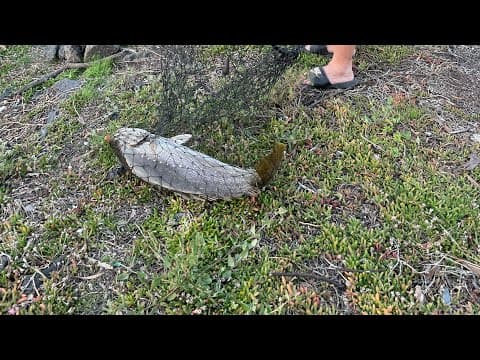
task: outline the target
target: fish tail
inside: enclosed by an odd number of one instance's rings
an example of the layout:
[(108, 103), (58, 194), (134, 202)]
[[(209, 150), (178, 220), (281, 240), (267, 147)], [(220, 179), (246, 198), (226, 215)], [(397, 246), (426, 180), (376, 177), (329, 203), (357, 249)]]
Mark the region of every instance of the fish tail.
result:
[(262, 186), (268, 183), (273, 177), (275, 173), (278, 169), (283, 159), (285, 153), (286, 145), (281, 143), (276, 143), (271, 153), (263, 158), (256, 164), (255, 169), (257, 173), (261, 180), (259, 185)]

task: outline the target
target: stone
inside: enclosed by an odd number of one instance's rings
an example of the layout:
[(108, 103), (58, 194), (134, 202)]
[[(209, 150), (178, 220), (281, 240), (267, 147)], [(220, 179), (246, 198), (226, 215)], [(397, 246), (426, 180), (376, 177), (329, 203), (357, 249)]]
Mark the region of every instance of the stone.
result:
[(79, 88), (82, 84), (82, 82), (78, 80), (74, 80), (65, 78), (58, 81), (52, 86), (57, 92), (62, 93), (66, 93)]
[(61, 60), (64, 60), (65, 58), (65, 53), (64, 49), (66, 47), (63, 45), (59, 45), (58, 49), (57, 50), (57, 58)]
[(120, 51), (120, 45), (86, 45), (84, 57), (84, 62), (88, 62), (94, 60), (94, 58), (103, 58), (114, 54)]
[(58, 45), (47, 45), (45, 48), (44, 55), (45, 53), (45, 60), (51, 62), (55, 61), (57, 58), (57, 56), (58, 50), (60, 46)]
[(64, 48), (64, 53), (65, 59), (67, 62), (74, 63), (78, 63), (82, 62), (83, 55), (82, 50), (80, 45), (65, 45)]
[(7, 255), (3, 254), (1, 255), (0, 256), (0, 270), (2, 270), (8, 265), (9, 261), (9, 259)]
[(144, 51), (139, 51), (141, 52), (130, 53), (124, 56), (123, 59), (125, 61), (133, 61), (139, 59), (145, 58), (149, 56), (149, 53), (148, 53)]

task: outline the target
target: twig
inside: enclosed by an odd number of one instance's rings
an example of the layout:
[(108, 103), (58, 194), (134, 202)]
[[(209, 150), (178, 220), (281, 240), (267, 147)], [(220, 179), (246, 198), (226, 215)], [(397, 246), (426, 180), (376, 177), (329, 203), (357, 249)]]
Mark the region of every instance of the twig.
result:
[(334, 269), (341, 272), (360, 273), (378, 273), (385, 272), (388, 270), (384, 269), (353, 269), (338, 267)]
[[(70, 69), (85, 69), (91, 66), (95, 62), (89, 62), (85, 63), (67, 63), (62, 67), (35, 80), (25, 85), (18, 90), (10, 94), (0, 96), (0, 100), (3, 100), (4, 98), (11, 97), (19, 95), (29, 89), (38, 86), (52, 78), (56, 77), (63, 72)], [(101, 60), (107, 60), (111, 59), (113, 60), (124, 55), (130, 51), (124, 50), (104, 58)]]
[(102, 271), (98, 273), (93, 275), (82, 277), (84, 276), (77, 276), (78, 279), (85, 280), (92, 280), (98, 278), (104, 274), (104, 272)]
[(449, 135), (453, 135), (462, 133), (467, 132), (471, 131), (470, 130), (470, 128), (469, 127), (461, 129), (448, 132)]
[(297, 277), (310, 278), (329, 283), (335, 286), (340, 289), (345, 289), (345, 285), (335, 280), (330, 279), (319, 275), (310, 273), (292, 272), (274, 272), (270, 275), (274, 276)]
[(299, 221), (298, 223), (301, 225), (317, 228), (321, 228), (323, 226), (321, 225), (320, 225), (304, 222)]

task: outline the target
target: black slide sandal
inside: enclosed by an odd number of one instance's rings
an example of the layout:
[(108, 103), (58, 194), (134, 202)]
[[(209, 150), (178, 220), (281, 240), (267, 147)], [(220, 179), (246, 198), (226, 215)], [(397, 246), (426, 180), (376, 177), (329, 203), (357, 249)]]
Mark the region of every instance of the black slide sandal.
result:
[(354, 87), (358, 84), (358, 80), (354, 79), (351, 81), (343, 82), (341, 83), (331, 84), (323, 69), (317, 67), (309, 72), (309, 79), (312, 86), (319, 89), (349, 89)]

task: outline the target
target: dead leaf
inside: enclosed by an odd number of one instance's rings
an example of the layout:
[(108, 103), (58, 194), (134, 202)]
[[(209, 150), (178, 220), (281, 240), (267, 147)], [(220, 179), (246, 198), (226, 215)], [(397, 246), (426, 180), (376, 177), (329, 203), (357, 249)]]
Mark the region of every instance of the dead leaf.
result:
[(474, 169), (479, 165), (480, 165), (480, 159), (476, 153), (472, 153), (470, 156), (470, 160), (468, 162), (461, 166), (461, 169), (468, 171), (472, 171)]

